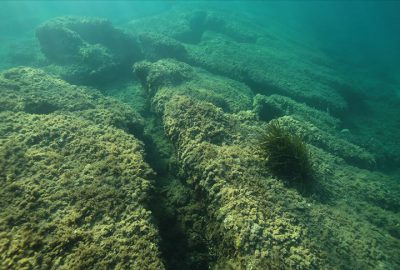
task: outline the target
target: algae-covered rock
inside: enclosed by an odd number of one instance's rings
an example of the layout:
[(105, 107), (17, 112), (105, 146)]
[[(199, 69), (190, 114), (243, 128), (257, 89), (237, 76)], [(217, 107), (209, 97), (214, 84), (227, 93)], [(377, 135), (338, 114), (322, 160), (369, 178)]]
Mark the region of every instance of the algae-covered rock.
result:
[(125, 76), (129, 73), (129, 68), (134, 61), (138, 60), (141, 56), (139, 45), (135, 38), (119, 29), (114, 28), (108, 20), (97, 18), (75, 17), (60, 17), (48, 21), (38, 27), (36, 33), (43, 53), (54, 66), (49, 68), (60, 75), (69, 82), (83, 84), (99, 86)]
[(330, 61), (322, 54), (312, 50), (287, 37), (275, 29), (261, 26), (250, 19), (243, 13), (224, 14), (198, 10), (190, 12), (178, 10), (149, 18), (132, 21), (127, 27), (134, 32), (149, 31), (162, 34), (178, 40), (184, 43), (188, 56), (183, 60), (193, 65), (202, 67), (212, 72), (243, 82), (250, 86), (253, 90), (263, 94), (278, 94), (288, 96), (296, 100), (324, 110), (328, 109), (335, 113), (343, 112), (348, 106), (346, 98), (340, 94), (341, 87), (347, 83), (338, 75), (330, 65)]
[(143, 145), (132, 134), (141, 135), (142, 118), (131, 108), (90, 88), (73, 86), (40, 70), (31, 68), (13, 68), (0, 74), (1, 105), (0, 114), (0, 205), (0, 269), (97, 269), (101, 268), (130, 269), (164, 269), (158, 246), (159, 237), (147, 205), (153, 185), (154, 174), (143, 158), (144, 152)]
[(149, 92), (152, 96), (161, 86), (175, 86), (189, 80), (195, 76), (194, 69), (189, 65), (185, 63), (177, 61), (173, 59), (163, 59), (153, 63), (148, 61), (144, 61), (136, 63), (133, 67), (134, 72), (142, 84)]
[[(209, 251), (206, 260), (210, 269), (334, 269), (338, 266), (342, 268), (394, 268), (400, 264), (394, 250), (399, 250), (398, 230), (393, 226), (400, 218), (397, 212), (396, 196), (400, 193), (390, 177), (381, 178), (376, 174), (353, 166), (373, 168), (375, 158), (366, 150), (340, 137), (336, 128), (341, 122), (327, 112), (309, 107), (288, 97), (275, 95), (267, 97), (256, 96), (253, 112), (245, 109), (251, 108), (252, 93), (242, 96), (237, 92), (230, 90), (235, 96), (214, 91), (210, 86), (202, 97), (198, 91), (208, 81), (215, 86), (217, 81), (205, 71), (174, 60), (163, 59), (153, 63), (143, 62), (135, 64), (134, 71), (142, 84), (150, 94), (154, 111), (160, 115), (167, 136), (174, 143), (179, 174), (194, 196), (194, 201), (186, 201), (188, 208), (196, 209), (197, 202), (207, 206), (203, 216), (198, 216), (196, 211), (177, 210), (178, 224), (188, 219), (194, 226), (184, 229), (189, 242), (196, 242), (199, 231), (204, 238), (201, 242)], [(283, 179), (270, 175), (256, 137), (266, 123), (257, 119), (257, 115), (265, 120), (276, 118), (287, 131), (304, 139), (310, 151), (314, 176), (308, 192), (288, 187)], [(380, 223), (368, 214), (368, 210), (358, 213), (353, 209), (373, 209), (375, 215), (385, 219)], [(204, 258), (204, 249), (190, 250), (190, 258)], [(174, 203), (172, 196), (170, 203), (182, 210), (182, 201)], [(169, 193), (182, 189), (171, 184)], [(250, 107), (244, 105), (248, 96)], [(231, 81), (218, 77), (226, 83)], [(350, 243), (357, 241), (352, 249)], [(213, 99), (220, 93), (219, 100)]]
[(142, 144), (130, 135), (122, 131), (106, 125), (97, 125), (90, 121), (68, 114), (54, 114), (44, 115), (5, 111), (0, 113), (0, 135), (1, 139), (0, 154), (0, 195), (1, 199), (0, 224), (0, 269), (98, 269), (103, 268), (128, 269), (163, 269), (158, 248), (158, 232), (152, 224), (150, 212), (146, 207), (151, 187), (152, 171), (144, 161)]
[[(126, 26), (129, 34), (113, 27), (106, 19), (69, 17), (55, 18), (39, 26), (37, 34), (42, 51), (50, 64), (44, 68), (72, 83), (92, 85), (126, 103), (119, 102), (94, 89), (72, 85), (41, 70), (24, 67), (16, 68), (0, 73), (0, 238), (0, 269), (277, 269), (400, 269), (399, 180), (371, 169), (377, 168), (371, 149), (383, 160), (391, 159), (398, 164), (396, 140), (382, 147), (385, 142), (374, 143), (373, 133), (396, 134), (395, 119), (383, 127), (393, 125), (390, 129), (369, 131), (362, 119), (372, 106), (379, 108), (379, 102), (369, 103), (340, 76), (333, 63), (320, 51), (303, 45), (291, 35), (239, 12), (230, 13), (195, 10), (174, 9), (155, 16), (136, 19)], [(287, 138), (295, 138), (307, 152), (290, 151), (290, 158), (311, 167), (312, 181), (304, 182), (301, 177), (289, 177), (295, 167), (290, 164), (277, 172), (268, 167), (272, 155), (266, 155), (259, 138), (272, 119), (277, 122)], [(288, 164), (287, 159), (277, 159), (275, 163)], [(157, 171), (157, 178), (143, 158)], [(127, 76), (133, 69), (136, 78)], [(134, 109), (143, 114), (144, 120)]]
[(216, 13), (216, 12), (201, 10), (194, 10), (192, 11), (176, 9), (156, 16), (143, 18), (138, 20), (134, 20), (128, 23), (127, 28), (134, 33), (140, 33), (152, 31), (168, 36), (185, 43), (196, 44), (200, 42), (205, 31), (215, 31), (221, 33), (238, 42), (254, 43), (260, 35), (254, 25), (249, 25), (245, 28), (237, 22), (237, 16), (243, 16), (243, 14), (234, 14), (230, 16), (221, 12)]
[[(238, 264), (237, 269), (244, 269), (253, 265), (263, 266), (263, 260), (273, 260), (281, 267), (299, 265), (310, 267), (316, 263), (315, 254), (312, 254), (307, 243), (303, 242), (306, 232), (295, 221), (294, 217), (288, 213), (282, 216), (282, 211), (276, 212), (268, 205), (272, 203), (270, 195), (264, 194), (263, 181), (262, 160), (261, 156), (250, 154), (253, 150), (235, 145), (220, 145), (224, 141), (230, 141), (229, 122), (220, 120), (230, 118), (210, 104), (195, 102), (186, 97), (175, 96), (166, 104), (164, 114), (164, 123), (167, 133), (175, 143), (178, 149), (180, 165), (193, 186), (203, 191), (208, 206), (207, 210), (210, 217), (207, 228), (207, 236), (217, 257), (216, 265), (223, 265), (231, 260)], [(287, 245), (281, 258), (276, 258), (279, 247)], [(271, 246), (277, 247), (277, 251), (269, 250)], [(279, 182), (268, 180), (276, 184), (278, 189)], [(283, 185), (278, 190), (283, 193)]]
[(182, 42), (193, 43), (199, 42), (205, 27), (205, 20), (207, 16), (207, 12), (201, 11), (186, 12), (178, 11), (171, 11), (173, 12), (164, 13), (160, 15), (134, 20), (128, 23), (127, 28), (133, 33), (156, 32), (173, 38)]
[(291, 116), (282, 116), (284, 117), (278, 118), (280, 123), (290, 132), (296, 134), (309, 143), (321, 148), (334, 155), (343, 159), (350, 164), (364, 168), (368, 168), (373, 169), (376, 163), (374, 156), (366, 150), (359, 146), (331, 134), (309, 122), (297, 120)]
[(185, 59), (187, 54), (186, 50), (183, 45), (174, 39), (168, 36), (163, 35), (159, 33), (146, 32), (138, 34), (138, 39), (140, 43), (141, 48), (146, 59), (152, 61), (158, 60), (164, 58), (174, 58), (180, 60)]
[(143, 128), (143, 120), (133, 109), (111, 98), (103, 96), (99, 91), (84, 87), (75, 86), (53, 76), (51, 76), (39, 69), (27, 68), (21, 68), (9, 69), (0, 74), (0, 87), (2, 94), (0, 101), (0, 111), (22, 111), (33, 114), (47, 114), (55, 112), (69, 112), (97, 123), (111, 125), (125, 130), (130, 133), (140, 134)]
[(306, 105), (302, 103), (299, 103), (288, 97), (277, 95), (264, 96), (264, 95), (257, 94), (254, 98), (253, 102), (254, 110), (257, 114), (260, 120), (267, 121), (286, 115), (291, 115), (295, 117), (312, 123), (320, 128), (334, 132), (340, 126), (341, 122), (339, 119), (332, 116), (329, 113), (315, 109)]
[(251, 108), (252, 91), (244, 84), (227, 78), (212, 74), (204, 70), (192, 67), (188, 64), (171, 59), (164, 59), (151, 63), (147, 61), (134, 64), (134, 71), (144, 87), (153, 95), (157, 91), (159, 91), (157, 98), (163, 102), (167, 101), (174, 94), (180, 94), (190, 96), (199, 100), (205, 100), (210, 102), (228, 112), (237, 112), (243, 110), (247, 110)]
[[(384, 186), (389, 182), (374, 186), (379, 177), (365, 170), (359, 171), (367, 177), (348, 186), (347, 182), (352, 180), (351, 172), (357, 170), (320, 149), (310, 146), (312, 161), (316, 170), (315, 181), (319, 187), (315, 190), (318, 200), (303, 195), (295, 190), (287, 188), (281, 180), (271, 177), (264, 168), (264, 161), (253, 139), (247, 138), (244, 129), (255, 130), (249, 125), (257, 125), (257, 122), (241, 123), (241, 117), (224, 113), (219, 109), (209, 103), (198, 101), (185, 96), (175, 95), (160, 107), (166, 133), (174, 143), (177, 150), (178, 165), (189, 186), (199, 194), (207, 206), (207, 221), (204, 229), (206, 241), (214, 259), (209, 262), (212, 269), (304, 269), (365, 268), (396, 268), (400, 263), (396, 258), (396, 251), (400, 246), (400, 242), (393, 230), (393, 226), (400, 217), (395, 212), (398, 189), (386, 190)], [(381, 216), (395, 216), (386, 222), (384, 227), (378, 226), (371, 216), (355, 212), (353, 208), (362, 206), (370, 208)], [(354, 191), (360, 188), (377, 200), (373, 202), (366, 196), (355, 196)], [(351, 207), (343, 207), (346, 201), (352, 201)], [(157, 103), (163, 99), (157, 99), (158, 92), (153, 100)], [(324, 204), (325, 199), (335, 206)], [(390, 232), (393, 236), (385, 237)], [(324, 194), (331, 197), (323, 198)], [(383, 197), (389, 198), (384, 202)]]
[(332, 75), (333, 71), (323, 66), (318, 66), (314, 63), (299, 59), (299, 53), (294, 53), (289, 48), (288, 52), (281, 47), (267, 47), (262, 44), (237, 43), (233, 41), (227, 42), (225, 37), (210, 32), (209, 37), (197, 45), (187, 46), (189, 58), (188, 62), (202, 67), (210, 71), (232, 78), (237, 79), (247, 84), (256, 91), (263, 94), (278, 94), (288, 96), (298, 101), (306, 102), (307, 104), (324, 110), (328, 109), (336, 113), (341, 112), (347, 108), (347, 102), (333, 86), (333, 81), (337, 79)]

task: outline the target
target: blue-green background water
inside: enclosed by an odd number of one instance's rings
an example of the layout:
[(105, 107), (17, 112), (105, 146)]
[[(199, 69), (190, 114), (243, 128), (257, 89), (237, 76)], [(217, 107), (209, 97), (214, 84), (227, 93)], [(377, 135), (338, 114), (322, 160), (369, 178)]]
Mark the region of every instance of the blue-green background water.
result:
[(0, 32), (3, 45), (7, 44), (11, 38), (25, 37), (33, 34), (33, 30), (41, 23), (53, 17), (69, 15), (86, 16), (95, 16), (107, 18), (119, 26), (131, 20), (145, 16), (150, 16), (180, 6), (196, 7), (249, 12), (259, 23), (279, 25), (283, 32), (289, 32), (292, 37), (312, 47), (321, 49), (344, 64), (337, 69), (345, 68), (353, 74), (366, 72), (370, 76), (374, 76), (383, 80), (398, 83), (399, 79), (400, 39), (400, 3), (396, 1), (248, 1), (200, 1), (186, 3), (183, 1), (42, 1), (2, 1), (0, 13)]

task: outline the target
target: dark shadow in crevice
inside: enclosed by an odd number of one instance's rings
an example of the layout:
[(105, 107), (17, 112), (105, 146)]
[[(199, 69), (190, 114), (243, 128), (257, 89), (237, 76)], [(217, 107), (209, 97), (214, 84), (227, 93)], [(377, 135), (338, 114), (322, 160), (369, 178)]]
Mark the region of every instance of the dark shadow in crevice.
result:
[[(192, 193), (191, 189), (185, 186), (182, 181), (177, 180), (178, 171), (175, 159), (175, 155), (173, 147), (169, 141), (165, 136), (163, 126), (160, 118), (156, 115), (148, 110), (145, 114), (145, 130), (138, 138), (145, 144), (145, 160), (152, 168), (156, 173), (155, 184), (155, 188), (150, 200), (149, 207), (153, 214), (153, 219), (158, 228), (160, 237), (160, 246), (162, 257), (167, 270), (182, 270), (191, 269), (196, 270), (209, 269), (208, 254), (208, 249), (202, 240), (203, 236), (202, 232), (196, 232), (195, 225), (198, 221), (192, 220), (192, 216), (198, 216), (199, 212), (204, 211), (190, 194)], [(192, 240), (194, 239), (201, 238), (200, 240)], [(192, 215), (192, 210), (196, 213)], [(193, 234), (198, 235), (193, 238)]]

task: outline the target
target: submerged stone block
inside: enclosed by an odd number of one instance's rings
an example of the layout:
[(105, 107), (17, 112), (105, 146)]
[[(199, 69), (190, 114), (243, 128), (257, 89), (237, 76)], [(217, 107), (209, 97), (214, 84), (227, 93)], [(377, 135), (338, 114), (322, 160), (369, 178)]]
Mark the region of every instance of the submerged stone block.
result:
[(178, 10), (173, 12), (133, 21), (128, 26), (131, 31), (137, 33), (149, 31), (161, 34), (181, 41), (184, 45), (187, 52), (186, 62), (206, 69), (210, 71), (245, 83), (254, 91), (264, 95), (277, 94), (284, 95), (322, 110), (329, 110), (335, 114), (343, 113), (349, 106), (345, 97), (341, 94), (338, 85), (347, 84), (330, 65), (329, 59), (323, 54), (305, 47), (295, 40), (288, 39), (285, 35), (272, 27), (262, 27), (243, 14), (228, 14), (199, 11), (188, 12)]
[[(339, 265), (350, 265), (357, 268), (383, 264), (389, 267), (399, 264), (391, 260), (397, 255), (390, 251), (390, 246), (399, 246), (400, 242), (395, 239), (385, 239), (380, 236), (392, 230), (389, 224), (399, 219), (398, 214), (380, 230), (368, 223), (371, 216), (350, 212), (349, 206), (333, 207), (330, 204), (345, 204), (348, 200), (354, 208), (368, 206), (381, 216), (389, 215), (398, 205), (395, 198), (399, 192), (398, 188), (388, 191), (384, 185), (394, 182), (387, 176), (384, 184), (377, 184), (382, 176), (351, 166), (372, 167), (375, 159), (365, 150), (315, 126), (327, 127), (338, 123), (336, 119), (323, 112), (304, 106), (288, 98), (276, 96), (266, 101), (277, 110), (276, 118), (289, 109), (291, 115), (278, 118), (284, 128), (302, 137), (310, 149), (313, 169), (313, 179), (309, 194), (286, 186), (285, 180), (270, 175), (258, 144), (257, 133), (262, 131), (263, 122), (257, 120), (252, 111), (241, 111), (231, 114), (220, 105), (192, 93), (200, 88), (188, 88), (191, 83), (195, 85), (204, 79), (202, 71), (174, 60), (161, 60), (153, 63), (145, 62), (135, 66), (135, 71), (145, 88), (151, 91), (153, 109), (160, 115), (166, 134), (175, 145), (178, 175), (186, 181), (184, 185), (196, 196), (184, 209), (197, 209), (199, 203), (206, 205), (205, 212), (201, 217), (190, 211), (177, 211), (181, 222), (188, 220), (197, 227), (188, 229), (189, 242), (196, 242), (195, 236), (200, 232), (204, 238), (200, 245), (206, 245), (212, 258), (208, 263), (212, 269), (226, 269), (227, 265), (235, 269), (282, 269), (295, 267), (299, 269), (317, 269)], [(180, 80), (170, 81), (175, 76), (166, 76), (171, 70), (176, 71)], [(197, 255), (196, 250), (191, 250), (191, 257), (204, 256), (204, 248)], [(355, 173), (366, 176), (361, 180), (354, 180), (351, 175)], [(357, 243), (351, 251), (346, 247), (357, 239)], [(234, 104), (227, 96), (220, 96), (228, 104)], [(329, 253), (333, 246), (341, 247), (333, 254)], [(380, 262), (382, 253), (390, 259)], [(372, 257), (369, 251), (370, 247), (376, 251)], [(363, 190), (363, 194), (356, 194), (355, 189)], [(172, 184), (168, 192), (175, 192)], [(194, 90), (185, 92), (183, 88)]]

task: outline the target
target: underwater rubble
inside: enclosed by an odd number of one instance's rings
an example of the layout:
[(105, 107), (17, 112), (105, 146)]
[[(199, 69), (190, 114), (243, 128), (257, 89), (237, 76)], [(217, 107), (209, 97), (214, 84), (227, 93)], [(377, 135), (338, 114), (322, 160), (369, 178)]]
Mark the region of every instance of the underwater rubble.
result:
[[(310, 269), (396, 269), (400, 267), (400, 208), (398, 179), (378, 169), (390, 149), (384, 149), (378, 154), (347, 128), (345, 114), (351, 111), (353, 99), (342, 91), (351, 84), (337, 73), (329, 58), (267, 28), (259, 26), (246, 18), (223, 13), (185, 10), (137, 19), (120, 28), (101, 18), (59, 17), (44, 23), (35, 31), (46, 62), (41, 68), (23, 67), (11, 68), (0, 73), (0, 269)], [(313, 174), (294, 183), (270, 170), (259, 139), (272, 121), (276, 121), (284, 131), (298, 137), (309, 151)]]

